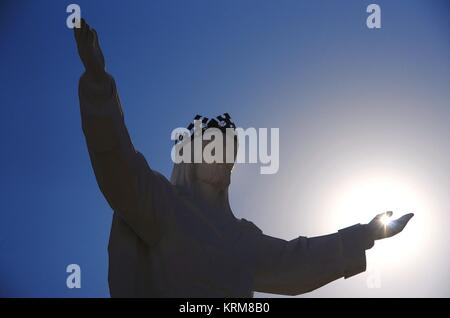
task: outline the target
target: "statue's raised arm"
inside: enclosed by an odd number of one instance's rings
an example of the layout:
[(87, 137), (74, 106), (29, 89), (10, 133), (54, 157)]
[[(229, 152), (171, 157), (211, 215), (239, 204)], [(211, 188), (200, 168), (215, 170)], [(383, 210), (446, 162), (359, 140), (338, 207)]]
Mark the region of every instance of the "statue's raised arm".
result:
[(171, 201), (171, 185), (163, 176), (151, 170), (142, 154), (135, 150), (125, 124), (122, 110), (114, 79), (105, 70), (105, 62), (96, 31), (92, 28), (82, 19), (80, 28), (74, 28), (75, 35), (79, 56), (86, 70), (79, 80), (79, 96), (83, 131), (85, 136), (91, 161), (99, 187), (112, 209), (120, 215), (121, 219), (125, 221), (141, 239), (148, 243), (153, 242), (161, 229), (161, 211), (167, 211)]

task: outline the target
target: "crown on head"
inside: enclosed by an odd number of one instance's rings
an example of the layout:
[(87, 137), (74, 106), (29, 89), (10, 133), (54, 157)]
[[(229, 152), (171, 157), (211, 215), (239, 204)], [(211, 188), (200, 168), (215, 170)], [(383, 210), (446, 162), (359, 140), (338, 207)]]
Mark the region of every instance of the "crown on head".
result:
[[(200, 115), (196, 115), (193, 121), (186, 127), (189, 131), (191, 139), (197, 131), (195, 131), (196, 125), (195, 127), (195, 122), (200, 122), (200, 125), (202, 133), (209, 128), (215, 128), (220, 129), (225, 134), (227, 128), (235, 130), (236, 126), (227, 112), (223, 114), (210, 119), (206, 117)], [(175, 141), (175, 144), (182, 141), (184, 137), (181, 133)]]

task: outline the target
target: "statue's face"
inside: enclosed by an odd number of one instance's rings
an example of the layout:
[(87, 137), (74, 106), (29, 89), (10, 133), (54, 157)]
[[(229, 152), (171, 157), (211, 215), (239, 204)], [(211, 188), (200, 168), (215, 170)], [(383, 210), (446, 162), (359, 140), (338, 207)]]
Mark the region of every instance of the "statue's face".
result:
[(195, 175), (196, 179), (200, 181), (214, 186), (221, 189), (225, 189), (229, 186), (231, 179), (231, 171), (234, 164), (220, 163), (201, 163), (199, 164), (195, 164)]
[[(222, 162), (216, 162), (210, 163), (204, 162), (195, 164), (195, 176), (198, 181), (204, 182), (222, 189), (228, 188), (231, 178), (231, 172), (234, 165), (234, 162), (226, 162), (227, 154), (228, 151), (228, 158), (233, 158), (233, 161), (236, 157), (237, 151), (237, 142), (235, 136), (231, 135), (223, 134), (223, 138), (225, 142), (223, 143), (222, 148), (223, 157)], [(203, 150), (205, 150), (205, 147), (212, 141), (203, 141)]]

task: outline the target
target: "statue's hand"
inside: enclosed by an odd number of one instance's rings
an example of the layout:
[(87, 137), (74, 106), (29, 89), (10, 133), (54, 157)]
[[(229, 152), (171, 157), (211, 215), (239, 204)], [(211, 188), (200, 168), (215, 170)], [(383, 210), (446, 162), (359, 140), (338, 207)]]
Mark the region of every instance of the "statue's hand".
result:
[(103, 55), (99, 44), (97, 35), (96, 31), (87, 24), (84, 19), (81, 19), (81, 23), (80, 28), (74, 28), (75, 37), (80, 58), (85, 67), (86, 72), (97, 78), (102, 77), (105, 73), (105, 63)]
[(377, 215), (370, 223), (366, 225), (370, 236), (374, 240), (378, 240), (386, 238), (391, 237), (401, 232), (409, 221), (414, 215), (413, 213), (406, 214), (396, 220), (392, 220), (388, 222), (383, 222), (383, 218), (390, 218), (393, 214), (393, 212), (389, 211), (388, 212)]

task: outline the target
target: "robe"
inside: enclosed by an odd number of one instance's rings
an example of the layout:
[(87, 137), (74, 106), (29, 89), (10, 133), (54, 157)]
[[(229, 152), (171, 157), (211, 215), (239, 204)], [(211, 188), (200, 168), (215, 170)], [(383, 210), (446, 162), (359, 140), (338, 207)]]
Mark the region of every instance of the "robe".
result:
[(199, 208), (191, 198), (181, 191), (162, 175), (150, 168), (142, 154), (135, 150), (125, 125), (122, 109), (114, 79), (108, 74), (101, 80), (94, 80), (84, 73), (79, 82), (79, 96), (83, 131), (95, 176), (100, 189), (113, 211), (113, 217), (108, 248), (109, 260), (108, 278), (111, 297), (252, 297), (254, 291), (286, 295), (296, 295), (309, 292), (341, 277), (347, 278), (366, 270), (365, 250), (373, 245), (363, 225), (357, 224), (329, 235), (308, 238), (301, 236), (289, 241), (265, 235), (257, 226), (248, 220), (236, 218), (231, 230), (224, 232), (211, 219), (212, 214)]

